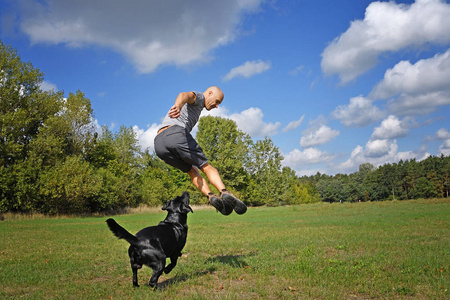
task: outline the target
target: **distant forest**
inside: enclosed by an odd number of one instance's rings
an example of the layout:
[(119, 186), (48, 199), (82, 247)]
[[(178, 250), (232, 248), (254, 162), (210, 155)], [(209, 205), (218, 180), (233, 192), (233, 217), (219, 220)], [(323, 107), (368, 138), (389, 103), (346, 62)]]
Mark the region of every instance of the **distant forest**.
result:
[[(15, 49), (0, 41), (0, 212), (38, 212), (48, 214), (73, 214), (104, 211), (138, 205), (160, 206), (170, 199), (186, 190), (191, 193), (191, 204), (207, 204), (207, 199), (194, 188), (187, 175), (165, 164), (152, 153), (141, 151), (135, 134), (131, 127), (122, 126), (115, 134), (104, 126), (100, 134), (96, 132), (92, 122), (94, 116), (90, 101), (80, 90), (65, 97), (62, 91), (44, 91), (40, 88), (45, 75), (28, 62), (23, 62)], [(281, 165), (282, 155), (269, 137), (254, 142), (249, 135), (242, 132), (232, 120), (209, 116), (200, 118), (197, 139), (212, 164), (218, 169), (227, 187), (250, 206), (266, 205), (271, 206), (318, 202), (322, 201), (331, 202), (401, 200), (423, 198), (448, 197), (450, 186), (450, 156), (431, 157), (419, 162), (412, 160), (383, 165), (377, 168), (367, 163), (361, 165), (356, 173), (331, 176), (318, 173), (313, 176), (298, 177), (292, 169)]]

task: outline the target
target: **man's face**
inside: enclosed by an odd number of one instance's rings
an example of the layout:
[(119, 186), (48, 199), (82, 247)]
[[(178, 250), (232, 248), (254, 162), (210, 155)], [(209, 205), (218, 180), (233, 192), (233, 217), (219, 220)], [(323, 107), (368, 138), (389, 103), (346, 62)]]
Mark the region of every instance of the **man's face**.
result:
[(205, 98), (205, 107), (209, 112), (211, 109), (218, 108), (219, 106), (223, 100), (223, 95), (216, 95), (218, 94), (211, 91), (210, 91)]

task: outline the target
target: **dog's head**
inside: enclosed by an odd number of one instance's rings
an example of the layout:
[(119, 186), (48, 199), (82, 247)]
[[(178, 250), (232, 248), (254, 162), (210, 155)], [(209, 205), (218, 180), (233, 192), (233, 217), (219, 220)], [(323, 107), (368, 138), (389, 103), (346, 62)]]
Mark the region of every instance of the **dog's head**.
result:
[(178, 196), (171, 200), (166, 203), (162, 208), (162, 210), (167, 210), (168, 212), (186, 214), (190, 212), (194, 213), (192, 209), (189, 205), (189, 201), (190, 197), (188, 192), (186, 191), (180, 196)]

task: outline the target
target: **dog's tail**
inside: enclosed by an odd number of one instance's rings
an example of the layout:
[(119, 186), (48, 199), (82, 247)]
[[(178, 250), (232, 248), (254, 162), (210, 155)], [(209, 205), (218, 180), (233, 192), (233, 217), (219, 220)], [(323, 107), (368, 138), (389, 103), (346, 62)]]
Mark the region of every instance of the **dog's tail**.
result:
[(137, 245), (139, 242), (138, 238), (131, 234), (125, 229), (117, 223), (114, 219), (110, 218), (106, 220), (106, 222), (109, 228), (114, 234), (114, 235), (120, 239), (124, 239), (130, 243), (132, 245)]

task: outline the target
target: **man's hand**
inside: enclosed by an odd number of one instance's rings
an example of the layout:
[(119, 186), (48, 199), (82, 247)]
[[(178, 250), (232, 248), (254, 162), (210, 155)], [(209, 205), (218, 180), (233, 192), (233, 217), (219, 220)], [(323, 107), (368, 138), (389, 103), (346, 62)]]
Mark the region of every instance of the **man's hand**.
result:
[(194, 92), (182, 92), (176, 98), (174, 106), (171, 107), (167, 115), (171, 118), (178, 118), (180, 115), (181, 108), (187, 103), (189, 104), (193, 104), (195, 102), (196, 96)]
[(168, 113), (168, 116), (171, 118), (178, 118), (180, 115), (180, 109), (176, 106), (175, 105), (171, 107)]

